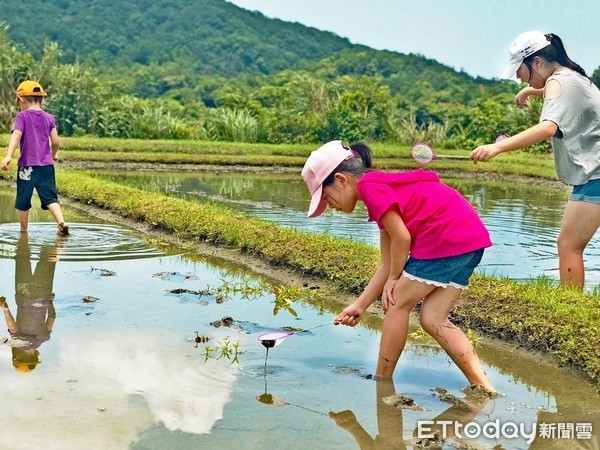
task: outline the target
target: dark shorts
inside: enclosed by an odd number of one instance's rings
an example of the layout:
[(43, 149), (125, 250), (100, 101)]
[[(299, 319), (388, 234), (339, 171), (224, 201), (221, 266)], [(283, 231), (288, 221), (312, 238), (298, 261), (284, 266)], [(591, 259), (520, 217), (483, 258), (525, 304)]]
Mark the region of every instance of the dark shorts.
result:
[(568, 200), (578, 201), (582, 201), (594, 203), (600, 203), (600, 179), (595, 179), (587, 182), (587, 183), (580, 185), (575, 185), (571, 194)]
[(480, 249), (460, 255), (442, 258), (428, 259), (418, 259), (410, 257), (405, 265), (403, 275), (410, 279), (423, 282), (440, 287), (446, 287), (450, 285), (457, 288), (464, 289), (468, 286), (469, 279), (475, 268), (481, 260), (485, 249)]
[(15, 204), (16, 210), (26, 211), (32, 208), (31, 201), (34, 189), (36, 190), (41, 202), (42, 209), (47, 209), (48, 204), (58, 203), (58, 198), (55, 181), (55, 170), (53, 165), (41, 166), (18, 167), (17, 180), (17, 194)]

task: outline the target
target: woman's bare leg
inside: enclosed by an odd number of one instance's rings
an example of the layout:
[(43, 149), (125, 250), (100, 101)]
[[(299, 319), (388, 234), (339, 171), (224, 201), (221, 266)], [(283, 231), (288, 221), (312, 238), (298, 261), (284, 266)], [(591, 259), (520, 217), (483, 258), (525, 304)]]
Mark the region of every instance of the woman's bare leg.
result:
[(600, 204), (581, 201), (575, 201), (569, 200), (565, 208), (561, 229), (557, 240), (559, 260), (560, 281), (562, 285), (583, 288), (585, 280), (585, 275), (583, 259), (583, 251), (593, 236), (600, 225)]

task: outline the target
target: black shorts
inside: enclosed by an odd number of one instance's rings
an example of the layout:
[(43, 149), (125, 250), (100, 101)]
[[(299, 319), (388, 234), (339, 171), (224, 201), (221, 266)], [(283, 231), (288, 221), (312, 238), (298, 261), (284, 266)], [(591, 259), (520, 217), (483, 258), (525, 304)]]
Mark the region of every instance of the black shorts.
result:
[(55, 170), (53, 165), (42, 166), (18, 167), (17, 180), (17, 194), (15, 204), (16, 210), (26, 211), (31, 209), (31, 200), (34, 189), (36, 190), (41, 202), (42, 209), (47, 209), (48, 204), (58, 203), (58, 198), (55, 180)]

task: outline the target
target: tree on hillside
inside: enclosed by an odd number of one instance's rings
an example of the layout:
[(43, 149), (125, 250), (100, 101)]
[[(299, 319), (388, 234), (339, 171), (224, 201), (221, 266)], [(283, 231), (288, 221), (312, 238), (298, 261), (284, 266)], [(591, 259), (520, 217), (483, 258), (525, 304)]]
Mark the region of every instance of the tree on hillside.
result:
[(596, 84), (596, 86), (600, 87), (600, 65), (593, 73), (591, 77), (592, 81)]

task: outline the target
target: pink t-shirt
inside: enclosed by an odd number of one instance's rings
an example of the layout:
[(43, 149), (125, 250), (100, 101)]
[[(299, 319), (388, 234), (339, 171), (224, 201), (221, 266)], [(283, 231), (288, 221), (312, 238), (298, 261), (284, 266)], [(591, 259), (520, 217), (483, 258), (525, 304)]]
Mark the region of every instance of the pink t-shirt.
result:
[(455, 256), (487, 247), (492, 245), (488, 232), (474, 208), (458, 191), (443, 183), (435, 172), (419, 169), (405, 172), (391, 173), (377, 171), (367, 172), (360, 179), (357, 186), (359, 194), (366, 206), (369, 214), (369, 221), (376, 221), (380, 229), (384, 229), (380, 218), (391, 208), (396, 208), (411, 235), (410, 256), (419, 259), (429, 259)]
[(54, 163), (49, 142), (49, 137), (52, 129), (56, 127), (54, 117), (50, 114), (42, 110), (35, 110), (27, 109), (19, 112), (15, 118), (14, 124), (12, 130), (18, 130), (22, 132), (20, 144), (20, 156), (18, 162), (18, 166), (22, 167), (37, 166), (44, 166), (53, 165)]

